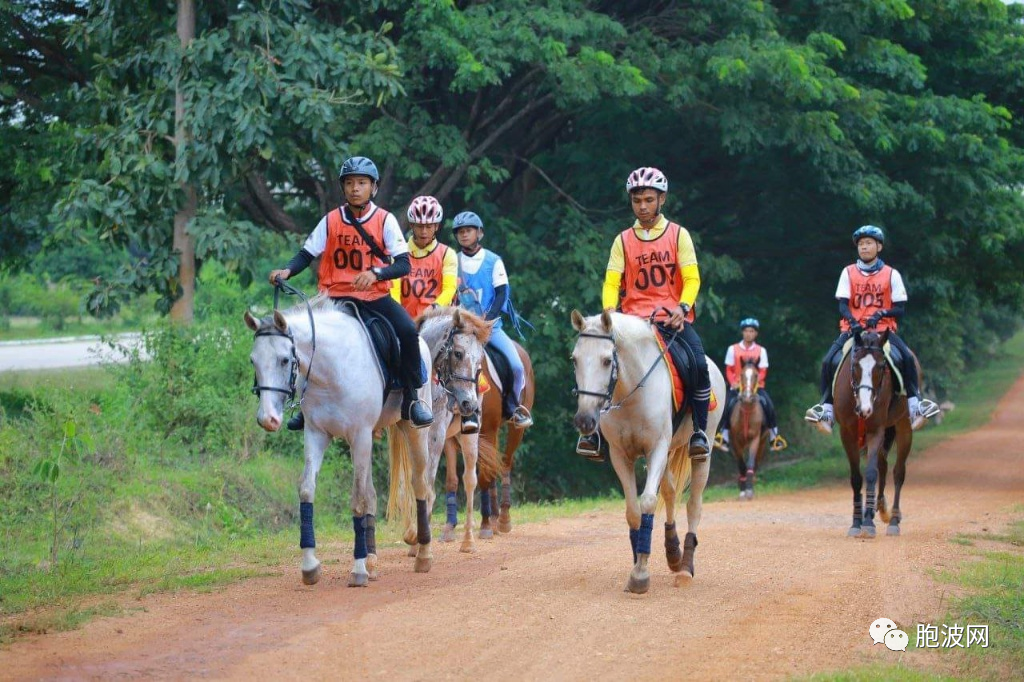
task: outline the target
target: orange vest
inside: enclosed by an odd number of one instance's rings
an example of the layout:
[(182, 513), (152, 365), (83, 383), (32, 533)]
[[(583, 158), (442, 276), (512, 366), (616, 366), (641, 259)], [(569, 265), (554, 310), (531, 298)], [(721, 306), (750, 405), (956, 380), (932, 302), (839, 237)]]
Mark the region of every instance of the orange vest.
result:
[[(759, 364), (763, 347), (754, 342), (749, 349), (744, 347), (742, 343), (733, 344), (733, 348), (734, 363), (726, 368), (727, 380), (730, 386), (738, 385), (740, 382), (741, 373), (744, 363), (749, 362), (753, 362)], [(764, 389), (767, 370), (767, 368), (758, 367), (759, 375), (759, 386)]]
[[(391, 294), (388, 281), (377, 281), (366, 291), (356, 291), (351, 284), (357, 276), (373, 267), (382, 267), (387, 264), (371, 255), (370, 249), (353, 225), (344, 221), (340, 208), (328, 213), (326, 248), (322, 255), (318, 275), (319, 289), (333, 297), (343, 296), (371, 302)], [(384, 209), (376, 207), (371, 216), (362, 223), (363, 228), (370, 237), (375, 240), (380, 248), (384, 250), (384, 223), (389, 213)]]
[(443, 274), (443, 261), (449, 247), (439, 242), (430, 252), (419, 258), (410, 253), (411, 269), (409, 274), (401, 280), (401, 304), (410, 314), (414, 318), (430, 307), (441, 293)]
[[(621, 232), (625, 268), (622, 281), (623, 293), (620, 307), (624, 313), (645, 318), (661, 307), (671, 310), (678, 306), (683, 288), (683, 282), (678, 263), (678, 245), (680, 226), (670, 222), (660, 237), (650, 241), (641, 240), (633, 227)], [(692, 308), (686, 316), (687, 322), (693, 322), (696, 313)], [(664, 319), (668, 315), (661, 310), (655, 319)]]
[[(854, 264), (847, 267), (847, 272), (850, 282), (850, 293), (849, 306), (852, 316), (862, 324), (874, 313), (879, 310), (889, 310), (892, 306), (892, 291), (891, 278), (893, 269), (886, 264), (877, 272), (865, 274)], [(886, 330), (896, 331), (898, 327), (896, 317), (883, 317), (874, 329), (879, 332)], [(846, 319), (840, 319), (840, 329), (844, 332), (849, 331), (850, 325)]]

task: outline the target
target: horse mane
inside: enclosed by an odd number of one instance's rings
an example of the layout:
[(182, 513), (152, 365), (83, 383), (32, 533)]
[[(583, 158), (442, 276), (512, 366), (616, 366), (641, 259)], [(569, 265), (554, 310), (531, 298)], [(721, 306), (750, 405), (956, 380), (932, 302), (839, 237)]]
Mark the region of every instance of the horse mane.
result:
[[(612, 311), (610, 315), (612, 322), (612, 330), (616, 339), (616, 343), (626, 347), (646, 341), (654, 341), (654, 330), (646, 320), (632, 315), (628, 315)], [(595, 315), (585, 318), (584, 330), (589, 333), (605, 333), (601, 315)]]
[(429, 347), (434, 347), (430, 337), (450, 330), (454, 323), (455, 311), (459, 312), (460, 325), (456, 332), (472, 334), (482, 346), (489, 341), (494, 324), (475, 314), (455, 307), (445, 306), (438, 307), (426, 310), (417, 319), (417, 326), (427, 342)]

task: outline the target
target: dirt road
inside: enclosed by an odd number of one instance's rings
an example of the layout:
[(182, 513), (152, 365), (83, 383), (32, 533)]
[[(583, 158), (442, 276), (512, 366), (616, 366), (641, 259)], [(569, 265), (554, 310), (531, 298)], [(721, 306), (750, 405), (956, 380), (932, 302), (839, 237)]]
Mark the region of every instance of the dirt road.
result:
[(512, 535), (479, 542), (476, 555), (459, 554), (457, 544), (435, 543), (435, 566), (429, 574), (415, 575), (401, 547), (382, 549), (382, 579), (365, 589), (345, 588), (349, 547), (328, 544), (320, 549), (321, 559), (344, 559), (326, 565), (325, 579), (312, 589), (300, 586), (297, 555), (277, 576), (247, 581), (212, 594), (155, 595), (142, 599), (135, 615), (95, 620), (81, 630), (26, 638), (0, 651), (0, 679), (158, 678), (283, 679), (772, 679), (875, 662), (915, 662), (929, 666), (950, 665), (951, 658), (923, 649), (902, 654), (871, 643), (867, 627), (880, 616), (895, 620), (914, 640), (917, 622), (939, 625), (954, 588), (932, 581), (930, 571), (960, 564), (973, 550), (949, 540), (955, 534), (996, 532), (1010, 517), (1010, 506), (1024, 502), (1024, 379), (1010, 391), (987, 427), (911, 457), (903, 502), (903, 536), (869, 541), (845, 538), (851, 511), (848, 485), (744, 502), (730, 501), (706, 505), (694, 582), (677, 588), (661, 551), (660, 519), (657, 524), (650, 593), (640, 596), (623, 593), (631, 558), (622, 514), (605, 512), (517, 527)]

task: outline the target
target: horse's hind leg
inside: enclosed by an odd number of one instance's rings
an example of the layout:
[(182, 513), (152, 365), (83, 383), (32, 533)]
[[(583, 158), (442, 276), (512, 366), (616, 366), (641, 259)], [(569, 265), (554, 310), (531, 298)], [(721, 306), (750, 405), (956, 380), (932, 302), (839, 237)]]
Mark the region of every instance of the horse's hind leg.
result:
[(687, 513), (688, 531), (684, 539), (683, 554), (683, 561), (684, 569), (677, 578), (676, 582), (677, 586), (682, 582), (693, 578), (695, 574), (695, 552), (697, 545), (697, 532), (702, 516), (703, 493), (708, 481), (710, 470), (710, 457), (700, 461), (690, 460), (691, 472), (691, 477), (687, 503)]
[[(443, 449), (446, 463), (446, 521), (442, 537), (442, 542), (453, 542), (455, 538), (454, 531), (458, 524), (457, 507), (457, 498), (458, 482), (456, 442), (454, 438), (446, 439)], [(470, 502), (469, 511), (473, 507)], [(467, 491), (467, 497), (472, 497)]]
[(407, 422), (402, 421), (400, 427), (407, 439), (411, 452), (413, 487), (416, 501), (417, 537), (418, 546), (414, 568), (417, 573), (429, 572), (432, 565), (430, 518), (430, 504), (433, 500), (432, 480), (428, 486), (426, 475), (428, 451), (427, 434), (424, 429), (415, 429)]
[(463, 481), (467, 499), (466, 522), (463, 540), (460, 550), (462, 552), (471, 553), (475, 551), (475, 545), (473, 535), (473, 502), (477, 481), (478, 434), (461, 434), (460, 440), (464, 463)]
[(675, 503), (676, 499), (676, 483), (671, 471), (667, 471), (661, 485), (660, 492), (666, 509), (665, 534), (664, 542), (668, 566), (672, 572), (679, 573), (683, 568), (683, 557), (676, 525)]
[(912, 446), (913, 432), (908, 423), (898, 427), (896, 436), (897, 458), (893, 469), (894, 489), (894, 496), (891, 514), (886, 534), (892, 536), (898, 536), (900, 532), (900, 523), (902, 519), (900, 508), (900, 496), (906, 473), (906, 464)]
[(311, 427), (305, 431), (304, 438), (305, 463), (303, 473), (299, 483), (300, 511), (300, 547), (302, 551), (302, 559), (301, 566), (303, 583), (307, 585), (317, 584), (321, 576), (321, 565), (315, 554), (314, 505), (317, 476), (322, 464), (324, 452), (332, 439), (325, 433), (316, 431)]
[(739, 499), (746, 499), (746, 464), (739, 449), (739, 445), (738, 440), (743, 436), (738, 432), (731, 437), (737, 442), (729, 446), (738, 470), (738, 475)]
[(500, 533), (510, 533), (513, 528), (510, 516), (511, 498), (511, 474), (514, 464), (514, 456), (524, 436), (524, 430), (517, 428), (507, 428), (506, 433), (506, 439), (502, 471), (502, 484), (500, 508), (498, 523), (498, 529)]
[(879, 456), (879, 476), (877, 506), (877, 511), (880, 519), (885, 523), (889, 523), (891, 518), (885, 496), (885, 490), (887, 481), (888, 469), (888, 455), (895, 437), (896, 431), (895, 426), (886, 428), (882, 447)]

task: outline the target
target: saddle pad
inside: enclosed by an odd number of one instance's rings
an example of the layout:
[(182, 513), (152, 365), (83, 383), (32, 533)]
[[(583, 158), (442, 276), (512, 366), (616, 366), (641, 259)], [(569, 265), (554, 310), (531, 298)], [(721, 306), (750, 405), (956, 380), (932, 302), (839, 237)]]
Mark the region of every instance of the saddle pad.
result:
[(502, 352), (496, 347), (489, 343), (484, 346), (488, 359), (488, 372), (490, 381), (494, 388), (504, 397), (511, 393), (511, 389), (513, 384), (513, 379), (510, 365)]
[[(659, 347), (662, 352), (662, 359), (670, 375), (673, 388), (673, 408), (674, 412), (678, 412), (685, 407), (685, 393), (684, 382), (679, 369), (671, 358), (673, 357), (671, 353), (666, 351), (666, 343), (659, 329), (655, 335)], [(713, 389), (712, 389), (709, 406), (709, 410), (716, 409), (718, 402)]]
[[(897, 395), (905, 395), (905, 389), (903, 377), (898, 364), (893, 357), (893, 350), (890, 343), (887, 341), (882, 348), (887, 361), (896, 379), (896, 391)], [(853, 348), (854, 340), (852, 337), (845, 342), (838, 364), (833, 372), (832, 387), (833, 395), (835, 395), (837, 377), (838, 379), (839, 370)]]

